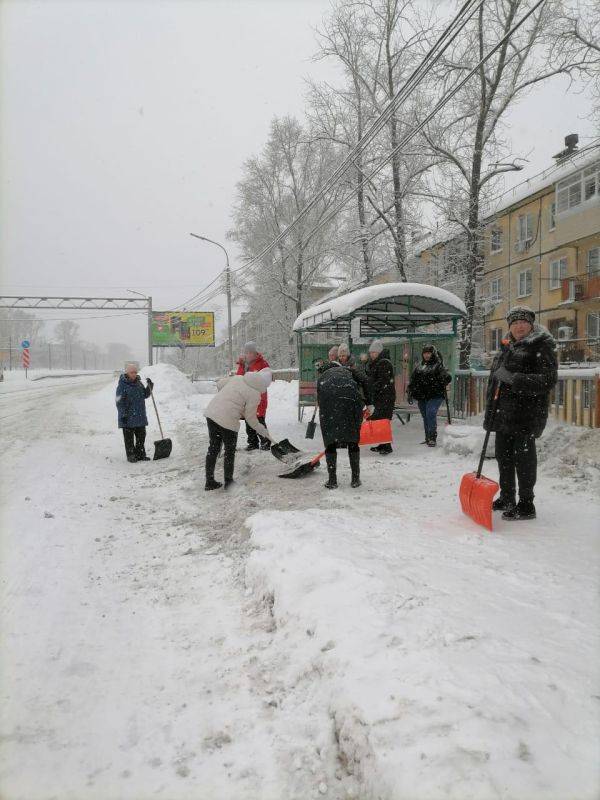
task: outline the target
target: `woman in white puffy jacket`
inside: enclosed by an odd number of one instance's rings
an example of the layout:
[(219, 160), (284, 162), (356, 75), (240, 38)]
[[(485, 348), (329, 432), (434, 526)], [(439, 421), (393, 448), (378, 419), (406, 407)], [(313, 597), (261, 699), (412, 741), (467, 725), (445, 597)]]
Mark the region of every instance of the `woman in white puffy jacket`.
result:
[(257, 409), (261, 394), (267, 390), (272, 381), (272, 373), (268, 368), (257, 372), (252, 372), (223, 379), (217, 383), (218, 392), (206, 407), (204, 414), (207, 419), (210, 440), (206, 460), (206, 482), (205, 487), (207, 491), (220, 488), (223, 484), (215, 480), (214, 473), (217, 459), (223, 445), (225, 450), (224, 465), (224, 487), (227, 488), (233, 481), (235, 454), (240, 420), (244, 419), (260, 436), (270, 439), (270, 435), (266, 427), (257, 420)]

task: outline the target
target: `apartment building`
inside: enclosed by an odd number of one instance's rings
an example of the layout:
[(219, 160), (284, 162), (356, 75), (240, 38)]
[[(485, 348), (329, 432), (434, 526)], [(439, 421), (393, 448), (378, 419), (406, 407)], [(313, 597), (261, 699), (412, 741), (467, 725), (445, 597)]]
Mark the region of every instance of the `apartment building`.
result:
[[(555, 157), (556, 165), (503, 197), (485, 220), (483, 277), (478, 288), (478, 311), (483, 324), (483, 350), (489, 354), (496, 352), (506, 331), (505, 315), (511, 306), (522, 303), (534, 309), (539, 322), (547, 327), (558, 341), (561, 363), (600, 361), (600, 146), (578, 150), (574, 148), (574, 137), (566, 137), (567, 148)], [(417, 253), (433, 284), (441, 281), (441, 275), (461, 272), (461, 237), (456, 229), (449, 234), (429, 240)]]

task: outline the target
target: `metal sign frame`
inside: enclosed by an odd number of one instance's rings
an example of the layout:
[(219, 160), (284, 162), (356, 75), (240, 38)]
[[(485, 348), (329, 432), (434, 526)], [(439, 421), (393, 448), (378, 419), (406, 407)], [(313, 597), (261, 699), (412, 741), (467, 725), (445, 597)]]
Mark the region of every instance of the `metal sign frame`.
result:
[(139, 296), (134, 298), (112, 297), (35, 296), (0, 296), (0, 308), (16, 309), (77, 310), (121, 310), (125, 311), (138, 310), (147, 312), (148, 358), (149, 365), (153, 365), (152, 336), (152, 297)]

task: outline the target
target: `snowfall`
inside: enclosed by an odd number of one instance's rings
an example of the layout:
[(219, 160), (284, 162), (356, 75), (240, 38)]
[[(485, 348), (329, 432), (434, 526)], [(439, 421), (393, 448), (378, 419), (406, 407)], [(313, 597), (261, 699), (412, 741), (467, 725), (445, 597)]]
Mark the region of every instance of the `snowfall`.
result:
[[(387, 458), (362, 450), (362, 488), (351, 490), (345, 452), (340, 453), (339, 490), (325, 490), (323, 467), (301, 480), (280, 480), (281, 464), (266, 452), (245, 453), (241, 431), (234, 489), (208, 493), (203, 490), (207, 427), (202, 412), (215, 388), (209, 382), (192, 383), (172, 366), (162, 364), (143, 371), (152, 378), (165, 433), (174, 440), (170, 459), (128, 464), (116, 422), (114, 375), (71, 375), (25, 382), (23, 374), (9, 373), (0, 385), (2, 528), (0, 795), (4, 800), (303, 800), (318, 798), (374, 800), (591, 800), (600, 796), (600, 727), (599, 560), (600, 432), (550, 423), (541, 441), (536, 521), (512, 524), (496, 518), (493, 534), (461, 514), (456, 493), (461, 475), (473, 469), (483, 436), (477, 420), (442, 427), (439, 447), (423, 448), (420, 418), (394, 424), (394, 453)], [(297, 384), (276, 381), (270, 389), (268, 421), (272, 433), (314, 453), (321, 443), (304, 439), (306, 422), (297, 422)], [(149, 450), (160, 434), (149, 402)], [(486, 461), (484, 473), (497, 477), (494, 459)]]

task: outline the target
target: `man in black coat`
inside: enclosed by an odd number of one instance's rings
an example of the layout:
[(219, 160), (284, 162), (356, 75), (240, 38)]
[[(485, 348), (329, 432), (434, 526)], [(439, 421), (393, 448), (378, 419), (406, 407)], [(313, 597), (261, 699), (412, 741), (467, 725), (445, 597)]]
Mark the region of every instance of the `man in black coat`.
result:
[[(394, 410), (396, 397), (394, 368), (391, 361), (389, 352), (380, 340), (374, 340), (369, 348), (369, 360), (366, 366), (366, 373), (370, 383), (372, 402), (375, 409), (371, 419), (392, 419)], [(372, 447), (371, 450), (386, 455), (392, 452), (392, 447), (389, 443)]]
[[(547, 330), (535, 323), (535, 312), (525, 306), (516, 306), (507, 313), (509, 335), (502, 341), (500, 351), (493, 361), (488, 384), (484, 428), (496, 432), (496, 457), (499, 469), (500, 495), (494, 502), (493, 509), (504, 511), (503, 518), (521, 520), (535, 518), (534, 491), (537, 474), (537, 459), (535, 439), (540, 437), (547, 422), (550, 393), (558, 378), (555, 341)], [(515, 473), (518, 480), (520, 502), (516, 503), (516, 488)], [(494, 413), (494, 396), (499, 385), (499, 393)]]
[[(325, 446), (328, 480), (325, 486), (329, 489), (337, 489), (337, 446), (346, 445), (348, 450), (352, 476), (351, 485), (354, 489), (360, 486), (360, 452), (359, 447), (360, 431), (363, 418), (363, 399), (360, 392), (362, 378), (354, 371), (334, 361), (323, 364), (319, 369), (320, 374), (317, 383), (317, 395), (321, 430)], [(365, 381), (363, 388), (368, 397), (369, 388)], [(373, 412), (372, 405), (368, 411)]]
[(432, 447), (436, 446), (437, 438), (437, 414), (440, 406), (444, 400), (447, 386), (451, 381), (451, 377), (445, 368), (441, 355), (433, 345), (426, 345), (422, 350), (422, 359), (420, 364), (413, 370), (408, 387), (407, 394), (409, 403), (416, 399), (422, 416), (425, 430), (425, 444)]

